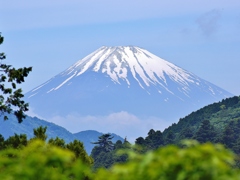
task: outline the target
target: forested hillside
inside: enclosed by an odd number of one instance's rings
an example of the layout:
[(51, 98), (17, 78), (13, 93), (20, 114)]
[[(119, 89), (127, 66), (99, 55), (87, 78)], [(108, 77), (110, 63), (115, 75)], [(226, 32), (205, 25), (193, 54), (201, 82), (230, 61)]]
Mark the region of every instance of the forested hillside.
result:
[(190, 126), (194, 133), (198, 130), (203, 120), (209, 120), (212, 125), (219, 131), (222, 131), (225, 127), (230, 121), (236, 121), (240, 119), (240, 96), (233, 96), (235, 97), (225, 99), (220, 102), (211, 104), (200, 109), (194, 112), (193, 112), (185, 117), (180, 119), (178, 123), (176, 125), (175, 123), (164, 131), (164, 134), (169, 133), (167, 132), (171, 131), (176, 134), (174, 135), (178, 135), (186, 128), (190, 128)]
[[(174, 124), (163, 131), (151, 129), (146, 137), (141, 137), (137, 138), (135, 142), (136, 146), (134, 150), (136, 152), (143, 154), (147, 153), (149, 151), (156, 150), (165, 146), (170, 145), (176, 145), (180, 147), (182, 146), (182, 141), (186, 139), (196, 140), (200, 143), (204, 143), (208, 142), (215, 143), (219, 143), (224, 144), (226, 148), (230, 149), (236, 153), (236, 154), (240, 154), (240, 97), (235, 96), (231, 98), (225, 99), (220, 102), (209, 105), (202, 108), (197, 111), (190, 114), (184, 118), (181, 118), (178, 123)], [(117, 156), (118, 149), (127, 149), (131, 147), (129, 143), (116, 142), (118, 143), (113, 144), (113, 148), (107, 151), (97, 145), (93, 150), (91, 154), (94, 160), (94, 168), (103, 167), (107, 168), (111, 167), (114, 163), (124, 162), (128, 159), (126, 155), (122, 156)]]
[(146, 138), (140, 137), (136, 139), (136, 144), (143, 146), (144, 151), (156, 149), (161, 146), (164, 146), (170, 144), (180, 144), (181, 140), (186, 139), (194, 139), (202, 143), (208, 142), (217, 143), (222, 143), (228, 148), (232, 149), (235, 153), (240, 153), (240, 96), (236, 96), (229, 98), (225, 99), (220, 102), (209, 105), (202, 108), (190, 114), (185, 117), (180, 119), (178, 123), (173, 124), (162, 132), (151, 129), (148, 134)]

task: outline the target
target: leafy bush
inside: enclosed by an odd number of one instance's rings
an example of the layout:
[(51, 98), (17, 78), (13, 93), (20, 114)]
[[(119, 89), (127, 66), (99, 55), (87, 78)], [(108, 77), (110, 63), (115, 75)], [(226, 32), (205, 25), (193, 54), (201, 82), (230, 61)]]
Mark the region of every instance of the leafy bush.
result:
[(96, 175), (96, 179), (101, 180), (112, 180), (112, 179), (116, 180), (149, 179), (153, 180), (157, 179), (166, 180), (213, 180), (240, 179), (239, 175), (239, 170), (232, 168), (235, 162), (233, 153), (226, 149), (221, 145), (213, 145), (209, 143), (204, 144), (200, 145), (194, 141), (188, 141), (184, 144), (188, 145), (184, 148), (180, 149), (179, 147), (173, 145), (161, 148), (155, 151), (146, 153), (145, 155), (141, 155), (133, 153), (129, 154), (132, 159), (127, 163), (123, 165), (116, 165), (109, 170), (100, 169)]
[(128, 153), (130, 159), (127, 163), (115, 165), (109, 169), (100, 169), (96, 172), (92, 172), (90, 165), (83, 163), (80, 159), (76, 159), (76, 155), (71, 151), (55, 146), (51, 145), (39, 140), (32, 140), (27, 146), (19, 149), (13, 149), (11, 148), (0, 151), (0, 178), (5, 180), (20, 179), (28, 180), (35, 179), (41, 180), (45, 179), (52, 180), (83, 179), (90, 180), (131, 180), (135, 179), (140, 180), (156, 180), (215, 180), (240, 179), (240, 173), (239, 169), (234, 168), (235, 162), (234, 160), (235, 156), (232, 152), (226, 149), (221, 145), (214, 145), (209, 143), (203, 144), (199, 144), (195, 141), (187, 141), (183, 148), (172, 145), (158, 149), (155, 151), (150, 151), (143, 155), (135, 153), (132, 149)]
[(21, 149), (7, 149), (0, 152), (0, 179), (8, 180), (13, 179), (22, 179), (27, 180), (33, 179), (44, 180), (48, 179), (50, 180), (81, 179), (86, 179), (90, 174), (90, 168), (78, 159), (76, 160), (74, 153), (46, 143), (42, 141), (38, 140), (34, 140), (25, 147)]

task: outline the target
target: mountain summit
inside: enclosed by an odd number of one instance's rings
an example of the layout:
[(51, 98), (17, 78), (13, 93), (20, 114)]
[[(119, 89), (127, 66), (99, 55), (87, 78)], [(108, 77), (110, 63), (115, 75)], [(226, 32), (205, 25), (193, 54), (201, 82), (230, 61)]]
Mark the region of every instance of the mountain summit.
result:
[[(158, 92), (163, 88), (171, 92), (167, 87), (167, 83), (165, 75), (171, 79), (171, 80), (177, 83), (182, 87), (187, 86), (189, 82), (193, 82), (196, 77), (171, 63), (168, 62), (158, 57), (143, 49), (136, 47), (128, 46), (130, 47), (103, 47), (99, 49), (82, 60), (79, 61), (64, 72), (62, 75), (67, 75), (71, 74), (71, 76), (57, 87), (53, 90), (56, 90), (73, 78), (78, 76), (88, 71), (92, 71), (102, 73), (107, 75), (116, 84), (127, 84), (129, 88), (131, 86), (130, 79), (134, 79), (142, 89), (148, 89), (149, 86), (159, 86), (162, 88), (157, 88)], [(187, 89), (183, 90), (186, 91)]]
[(107, 47), (103, 46), (71, 66), (45, 83), (32, 90), (25, 95), (26, 99), (30, 104), (30, 107), (34, 113), (46, 118), (50, 118), (56, 116), (63, 116), (67, 117), (70, 114), (77, 113), (83, 116), (91, 115), (92, 116), (101, 116), (119, 112), (127, 112), (140, 117), (158, 117), (164, 119), (168, 119), (172, 122), (205, 105), (233, 95), (193, 74), (165, 60), (160, 58), (146, 50), (138, 47), (130, 46)]

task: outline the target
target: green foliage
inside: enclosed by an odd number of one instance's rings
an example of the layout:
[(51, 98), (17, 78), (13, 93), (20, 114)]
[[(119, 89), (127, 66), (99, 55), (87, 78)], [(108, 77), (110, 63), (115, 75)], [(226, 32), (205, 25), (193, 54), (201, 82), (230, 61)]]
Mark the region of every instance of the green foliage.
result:
[(136, 145), (139, 146), (140, 146), (139, 152), (142, 152), (143, 153), (149, 150), (154, 150), (164, 145), (165, 143), (165, 139), (164, 141), (163, 135), (161, 131), (155, 131), (152, 129), (148, 132), (148, 135), (145, 139), (141, 137), (137, 138), (135, 142)]
[(114, 163), (114, 155), (113, 151), (108, 151), (108, 152), (103, 150), (101, 147), (97, 146), (95, 146), (92, 151), (91, 154), (91, 156), (94, 160), (93, 169), (95, 170), (99, 168), (110, 168)]
[(74, 179), (89, 179), (87, 178), (90, 174), (90, 168), (78, 159), (76, 161), (74, 154), (71, 152), (49, 144), (47, 144), (40, 140), (33, 140), (28, 146), (23, 148), (19, 150), (13, 149), (9, 149), (0, 151), (0, 179), (8, 180), (13, 179), (33, 179), (44, 180), (48, 179), (52, 180), (55, 179), (59, 180)]
[(24, 134), (19, 134), (21, 135), (15, 134), (14, 136), (10, 136), (4, 143), (4, 148), (13, 148), (18, 149), (23, 147), (27, 145), (28, 141), (27, 140), (27, 136)]
[[(84, 148), (84, 147), (83, 143), (78, 140), (73, 140), (75, 141), (68, 143), (70, 144), (65, 144), (65, 142), (64, 140), (57, 137), (55, 139), (51, 138), (48, 142), (52, 145), (63, 148), (63, 149), (67, 149), (71, 151), (75, 154), (75, 158), (77, 159), (81, 159), (81, 161), (89, 165), (93, 164), (93, 159), (90, 157), (89, 157)], [(34, 138), (32, 139), (38, 139), (44, 141), (46, 141), (47, 137), (46, 133), (47, 129), (47, 127), (43, 127), (41, 126), (33, 130), (34, 134)]]
[(179, 134), (179, 139), (192, 139), (194, 135), (194, 133), (191, 127), (187, 127), (185, 128), (179, 133), (180, 135)]
[(113, 145), (113, 150), (111, 151), (106, 151), (103, 147), (99, 146), (95, 146), (92, 151), (91, 154), (91, 156), (94, 160), (93, 169), (95, 170), (99, 168), (109, 168), (113, 166), (114, 164), (119, 163), (123, 163), (127, 161), (128, 159), (128, 155), (125, 153), (119, 153), (119, 151), (130, 149), (131, 149), (131, 144), (125, 139), (123, 143), (119, 140), (114, 144)]
[[(23, 134), (11, 136), (6, 140), (4, 140), (3, 136), (0, 136), (0, 150), (2, 150), (7, 149), (5, 150), (13, 149), (17, 150), (17, 149), (21, 150), (25, 147), (30, 143), (37, 141), (35, 140), (45, 141), (47, 137), (46, 134), (47, 127), (43, 127), (41, 126), (33, 130), (34, 134), (34, 138), (29, 140), (28, 142), (27, 137), (25, 134)], [(61, 148), (62, 149), (67, 149), (76, 155), (72, 158), (75, 160), (79, 160), (90, 167), (93, 163), (93, 160), (86, 152), (83, 145), (84, 144), (77, 140), (74, 140), (74, 141), (67, 144), (66, 145), (64, 140), (57, 137), (54, 139), (49, 139), (48, 144), (48, 146)]]
[(75, 141), (69, 143), (69, 144), (66, 145), (66, 148), (70, 150), (75, 153), (76, 158), (83, 160), (81, 161), (89, 165), (93, 164), (93, 159), (90, 157), (89, 157), (84, 148), (83, 143), (77, 140), (73, 140)]
[(215, 141), (216, 133), (214, 128), (210, 123), (210, 121), (206, 120), (205, 120), (201, 122), (201, 125), (197, 132), (195, 134), (194, 139), (195, 139), (201, 143), (209, 142), (213, 142)]
[(220, 102), (211, 104), (202, 108), (179, 120), (179, 121), (176, 125), (175, 123), (163, 131), (163, 137), (165, 145), (170, 144), (180, 144), (181, 140), (188, 139), (193, 139), (197, 140), (202, 143), (209, 141), (213, 143), (218, 142), (223, 144), (227, 147), (233, 150), (237, 153), (239, 152), (237, 142), (238, 139), (240, 139), (240, 97), (235, 96), (230, 98), (224, 99)]
[(114, 147), (114, 146), (112, 142), (113, 136), (110, 135), (112, 134), (107, 133), (109, 134), (104, 134), (101, 136), (99, 138), (97, 142), (93, 142), (93, 144), (96, 144), (105, 151), (108, 152), (108, 151), (112, 151)]
[(240, 136), (240, 119), (236, 121), (230, 121), (226, 126), (223, 132), (221, 137), (220, 138), (220, 142), (226, 146), (228, 148), (232, 149), (235, 153), (240, 154), (240, 148), (239, 144)]
[(57, 137), (55, 139), (51, 138), (52, 139), (49, 139), (48, 143), (55, 146), (63, 148), (67, 147), (66, 146), (64, 139), (61, 139)]
[[(68, 144), (64, 147), (60, 147), (53, 145), (56, 142), (63, 142), (58, 138), (50, 140), (52, 143), (47, 143), (37, 138), (27, 143), (27, 145), (20, 148), (15, 148), (11, 147), (0, 151), (0, 179), (8, 180), (15, 179), (34, 179), (43, 180), (48, 179), (67, 180), (81, 179), (90, 180), (130, 180), (135, 179), (142, 180), (149, 179), (153, 180), (157, 179), (166, 180), (211, 180), (240, 179), (240, 170), (236, 168), (235, 155), (230, 151), (226, 149), (221, 145), (214, 145), (210, 143), (200, 144), (195, 141), (185, 141), (181, 148), (177, 146), (173, 145), (162, 147), (154, 151), (149, 151), (144, 154), (137, 154), (126, 140), (124, 143), (117, 141), (114, 147), (117, 149), (108, 152), (101, 149), (99, 158), (108, 158), (108, 161), (112, 160), (115, 163), (108, 169), (98, 169), (94, 173), (88, 161), (84, 160), (83, 155), (79, 150), (84, 148), (78, 140)], [(120, 149), (124, 150), (125, 154), (129, 160), (124, 159), (125, 163), (117, 164), (118, 160), (125, 157), (117, 155), (116, 151)], [(98, 145), (94, 148), (100, 148)]]
[(39, 127), (33, 130), (34, 134), (34, 139), (39, 139), (44, 141), (48, 138), (47, 137), (46, 133), (47, 127), (39, 126)]
[(165, 145), (174, 144), (174, 140), (175, 136), (173, 132), (172, 131), (168, 131), (166, 137), (165, 138), (165, 142), (164, 140), (165, 144)]
[(152, 129), (148, 132), (148, 136), (145, 139), (146, 144), (148, 149), (153, 150), (157, 149), (158, 148), (163, 145), (164, 145), (164, 141), (163, 136), (161, 131), (155, 131)]
[(130, 153), (131, 160), (125, 164), (119, 165), (114, 166), (109, 170), (100, 169), (97, 173), (95, 177), (99, 180), (113, 180), (111, 179), (118, 180), (146, 179), (157, 180), (159, 179), (164, 180), (206, 180), (204, 179), (210, 180), (239, 179), (239, 170), (233, 168), (234, 162), (234, 156), (231, 151), (226, 150), (223, 146), (219, 145), (213, 145), (209, 143), (200, 145), (195, 142), (187, 142), (188, 146), (182, 149), (178, 147), (173, 145), (161, 148), (155, 151), (151, 151), (143, 155), (138, 154), (131, 152)]
[(163, 134), (165, 138), (168, 131), (172, 131), (175, 135), (176, 141), (180, 141), (181, 140), (179, 135), (183, 130), (187, 128), (191, 128), (191, 131), (194, 133), (198, 130), (201, 125), (202, 120), (209, 120), (216, 130), (217, 131), (222, 131), (231, 119), (232, 120), (239, 120), (240, 118), (240, 98), (239, 96), (235, 96), (230, 98), (224, 99), (220, 102), (211, 104), (200, 109), (194, 112), (183, 118), (180, 118), (179, 122), (165, 129), (163, 133)]
[[(32, 67), (15, 69), (15, 68), (2, 62), (5, 58), (6, 60), (6, 56), (4, 53), (0, 53), (0, 90), (2, 93), (0, 96), (0, 113), (5, 115), (4, 116), (4, 120), (6, 120), (9, 118), (4, 114), (8, 113), (9, 114), (13, 112), (13, 108), (16, 109), (13, 114), (17, 117), (19, 124), (26, 117), (24, 113), (24, 112), (28, 110), (28, 104), (23, 101), (22, 99), (24, 95), (23, 96), (22, 90), (17, 88), (17, 84), (21, 84), (28, 75), (29, 73), (32, 69)], [(3, 43), (4, 39), (1, 35), (1, 32), (0, 34), (0, 45)]]
[(4, 149), (5, 147), (4, 148), (5, 144), (5, 140), (4, 137), (0, 134), (0, 150)]

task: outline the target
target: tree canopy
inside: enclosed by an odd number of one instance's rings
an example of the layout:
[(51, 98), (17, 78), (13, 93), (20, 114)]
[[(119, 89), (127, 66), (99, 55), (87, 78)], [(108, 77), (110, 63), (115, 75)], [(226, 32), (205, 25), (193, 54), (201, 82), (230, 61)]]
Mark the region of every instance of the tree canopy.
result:
[(130, 159), (127, 163), (118, 165), (114, 165), (110, 170), (102, 169), (99, 170), (96, 175), (96, 179), (100, 180), (105, 179), (103, 180), (122, 179), (126, 180), (139, 179), (147, 179), (156, 180), (160, 179), (167, 180), (197, 180), (206, 179), (210, 180), (223, 179), (239, 179), (239, 169), (234, 168), (235, 161), (234, 160), (234, 156), (232, 152), (226, 149), (221, 145), (214, 145), (210, 143), (203, 144), (199, 144), (195, 141), (186, 141), (183, 148), (180, 148), (174, 145), (170, 145), (165, 147), (160, 148), (154, 151), (150, 151), (144, 154), (129, 153)]
[(115, 137), (111, 136), (112, 135), (108, 133), (106, 134), (102, 134), (104, 135), (100, 136), (97, 142), (93, 142), (93, 144), (95, 144), (100, 145), (98, 146), (102, 148), (106, 151), (110, 151), (113, 150), (114, 144), (113, 146), (112, 139)]
[(35, 138), (45, 141), (47, 138), (46, 132), (47, 128), (45, 125), (45, 127), (41, 126), (33, 130), (34, 135), (34, 139)]
[[(27, 103), (22, 99), (24, 96), (21, 88), (17, 88), (17, 84), (20, 84), (25, 81), (25, 77), (27, 77), (29, 73), (32, 69), (32, 67), (25, 67), (16, 69), (10, 65), (6, 64), (3, 62), (6, 58), (6, 57), (5, 53), (1, 52), (0, 55), (0, 91), (2, 92), (0, 95), (0, 115), (4, 115), (4, 120), (7, 120), (8, 118), (6, 114), (9, 114), (14, 112), (14, 114), (17, 118), (20, 124), (25, 117), (24, 111), (25, 113), (28, 109), (28, 103)], [(0, 45), (3, 43), (4, 39), (0, 32)]]

